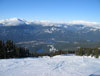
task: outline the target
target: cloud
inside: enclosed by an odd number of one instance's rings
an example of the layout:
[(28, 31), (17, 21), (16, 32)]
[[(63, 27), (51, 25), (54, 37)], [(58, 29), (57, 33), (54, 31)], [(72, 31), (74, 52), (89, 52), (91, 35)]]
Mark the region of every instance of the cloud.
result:
[(81, 20), (73, 20), (75, 21), (66, 22), (69, 24), (82, 24), (90, 26), (93, 25), (100, 25), (100, 23), (96, 22), (92, 22)]

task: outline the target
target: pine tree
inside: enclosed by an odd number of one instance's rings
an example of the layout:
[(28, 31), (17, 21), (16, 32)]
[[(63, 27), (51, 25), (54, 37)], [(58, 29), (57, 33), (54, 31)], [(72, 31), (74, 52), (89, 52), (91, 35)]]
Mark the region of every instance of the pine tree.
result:
[(3, 45), (2, 41), (0, 41), (0, 58), (4, 58), (4, 56)]
[(79, 55), (82, 56), (84, 55), (84, 48), (80, 48), (79, 51)]
[(99, 51), (96, 47), (95, 49), (95, 57), (98, 58), (99, 56)]
[(9, 40), (6, 41), (6, 45), (7, 57), (9, 58), (13, 58), (14, 56), (14, 46), (13, 41)]
[(86, 55), (89, 56), (92, 54), (92, 50), (89, 48), (87, 48), (86, 51)]

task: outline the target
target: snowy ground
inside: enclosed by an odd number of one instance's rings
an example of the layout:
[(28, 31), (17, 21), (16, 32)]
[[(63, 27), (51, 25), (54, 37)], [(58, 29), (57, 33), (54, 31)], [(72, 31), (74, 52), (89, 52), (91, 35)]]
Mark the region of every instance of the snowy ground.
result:
[(50, 58), (51, 57), (35, 58), (31, 58), (15, 59), (1, 59), (0, 62), (0, 76), (100, 76), (100, 59), (97, 59), (88, 57), (72, 56), (57, 56)]

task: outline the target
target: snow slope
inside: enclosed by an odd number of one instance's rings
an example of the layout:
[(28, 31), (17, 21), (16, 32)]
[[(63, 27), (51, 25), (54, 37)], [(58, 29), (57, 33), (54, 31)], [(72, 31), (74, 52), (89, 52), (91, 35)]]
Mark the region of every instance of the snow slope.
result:
[(31, 58), (15, 59), (1, 59), (0, 62), (0, 76), (100, 76), (100, 59), (97, 59), (88, 57), (72, 56), (54, 56), (56, 57), (53, 57), (49, 58), (51, 57), (35, 58)]

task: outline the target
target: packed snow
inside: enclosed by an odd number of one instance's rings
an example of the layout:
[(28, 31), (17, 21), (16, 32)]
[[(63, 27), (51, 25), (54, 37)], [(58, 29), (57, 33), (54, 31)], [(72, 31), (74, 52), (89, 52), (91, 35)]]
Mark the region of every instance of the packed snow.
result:
[(83, 56), (83, 57), (71, 55), (67, 56), (61, 55), (63, 56), (57, 55), (59, 56), (50, 57), (46, 56), (37, 58), (30, 58), (14, 59), (1, 59), (0, 62), (0, 76), (100, 76), (100, 59), (99, 59), (88, 57)]

